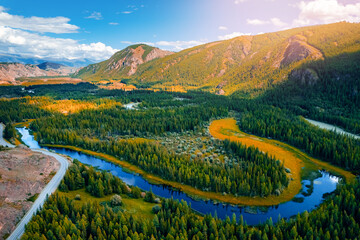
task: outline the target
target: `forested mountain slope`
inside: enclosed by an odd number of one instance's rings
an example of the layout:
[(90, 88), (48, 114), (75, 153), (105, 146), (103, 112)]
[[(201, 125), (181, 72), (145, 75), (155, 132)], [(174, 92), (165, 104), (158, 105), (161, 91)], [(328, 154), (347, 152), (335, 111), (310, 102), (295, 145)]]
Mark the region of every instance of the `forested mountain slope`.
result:
[[(333, 24), (292, 29), (284, 31), (253, 36), (243, 36), (225, 41), (215, 42), (192, 48), (156, 61), (142, 64), (134, 77), (134, 83), (149, 85), (154, 87), (180, 85), (186, 87), (193, 86), (222, 94), (231, 94), (235, 92), (244, 96), (251, 96), (287, 79), (292, 70), (302, 66), (303, 64), (335, 57), (341, 54), (355, 52), (360, 50), (360, 24), (342, 22)], [(341, 67), (341, 62), (337, 62), (338, 67)]]
[[(293, 70), (315, 62), (320, 62), (347, 53), (353, 53), (360, 50), (360, 24), (342, 22), (331, 24), (297, 28), (283, 31), (252, 36), (241, 36), (228, 40), (209, 43), (150, 61), (139, 61), (135, 68), (129, 63), (117, 68), (113, 58), (120, 59), (134, 49), (133, 45), (117, 53), (110, 59), (104, 62), (88, 66), (79, 72), (78, 77), (88, 80), (112, 79), (125, 80), (140, 87), (166, 88), (170, 89), (176, 87), (187, 89), (199, 88), (208, 91), (228, 95), (236, 92), (237, 95), (250, 97), (257, 96), (267, 90), (288, 79), (289, 75), (303, 79), (303, 75), (308, 73), (296, 72), (292, 74)], [(307, 72), (316, 73), (318, 65), (314, 64)], [(341, 68), (341, 62), (333, 63)], [(151, 48), (145, 45), (140, 45), (144, 48)], [(318, 76), (314, 76), (315, 81)]]
[(116, 53), (109, 59), (100, 63), (92, 64), (86, 67), (79, 70), (74, 76), (87, 80), (92, 81), (96, 81), (114, 79), (120, 79), (127, 78), (132, 75), (136, 72), (139, 65), (157, 58), (161, 58), (168, 55), (172, 54), (172, 52), (163, 50), (143, 44), (139, 44), (130, 46)]

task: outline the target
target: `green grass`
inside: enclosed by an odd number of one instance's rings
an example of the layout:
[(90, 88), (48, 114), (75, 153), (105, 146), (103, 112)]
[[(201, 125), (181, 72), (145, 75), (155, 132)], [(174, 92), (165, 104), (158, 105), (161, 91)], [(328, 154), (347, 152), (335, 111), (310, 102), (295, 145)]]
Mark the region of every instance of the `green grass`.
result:
[[(139, 217), (139, 218), (152, 220), (155, 215), (152, 212), (152, 208), (157, 204), (145, 202), (142, 198), (136, 199), (130, 197), (126, 195), (121, 194), (123, 202), (122, 206), (120, 207), (122, 211), (126, 212), (133, 215), (135, 217)], [(110, 195), (100, 198), (95, 197), (86, 192), (84, 188), (78, 190), (66, 192), (57, 191), (60, 196), (65, 196), (71, 199), (75, 199), (75, 196), (79, 194), (81, 196), (81, 200), (75, 200), (75, 205), (79, 207), (87, 202), (93, 202), (95, 201), (99, 203), (110, 202), (112, 195)]]

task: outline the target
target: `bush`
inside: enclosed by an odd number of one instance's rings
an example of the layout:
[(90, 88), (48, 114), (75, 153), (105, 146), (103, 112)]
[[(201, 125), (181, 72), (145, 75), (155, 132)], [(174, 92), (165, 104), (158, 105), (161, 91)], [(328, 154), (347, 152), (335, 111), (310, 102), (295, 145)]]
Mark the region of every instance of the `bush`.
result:
[(131, 193), (131, 195), (132, 197), (137, 199), (141, 197), (141, 189), (137, 187), (133, 187)]
[(144, 201), (152, 203), (154, 202), (155, 198), (154, 194), (150, 191), (148, 192), (147, 192), (145, 196)]
[(9, 124), (6, 124), (4, 131), (4, 138), (9, 139), (16, 137), (16, 132), (15, 128), (12, 124), (8, 123)]
[(155, 214), (157, 214), (161, 209), (162, 208), (158, 205), (156, 205), (152, 208), (152, 212)]
[(114, 195), (111, 199), (111, 204), (113, 207), (122, 205), (122, 200), (121, 196), (120, 196), (116, 194), (117, 195)]

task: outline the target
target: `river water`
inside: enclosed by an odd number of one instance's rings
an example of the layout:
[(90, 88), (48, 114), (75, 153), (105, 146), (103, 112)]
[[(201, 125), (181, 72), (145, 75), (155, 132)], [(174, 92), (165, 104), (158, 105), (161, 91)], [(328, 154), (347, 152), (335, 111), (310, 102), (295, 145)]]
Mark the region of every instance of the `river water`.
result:
[[(129, 185), (137, 186), (142, 189), (147, 191), (152, 190), (153, 193), (164, 198), (171, 198), (187, 201), (193, 209), (203, 214), (211, 214), (223, 219), (227, 216), (231, 217), (234, 213), (239, 220), (241, 214), (246, 222), (251, 225), (262, 223), (271, 217), (274, 223), (278, 221), (279, 216), (288, 218), (306, 210), (310, 211), (316, 208), (323, 200), (323, 194), (330, 193), (335, 190), (339, 180), (339, 178), (326, 172), (321, 172), (321, 177), (314, 180), (314, 188), (312, 194), (306, 197), (299, 193), (297, 196), (303, 198), (303, 202), (298, 202), (290, 201), (278, 205), (265, 208), (260, 208), (235, 206), (219, 203), (209, 200), (195, 200), (184, 193), (166, 186), (151, 184), (140, 175), (128, 172), (121, 167), (112, 163), (102, 160), (98, 158), (75, 151), (62, 148), (48, 148), (60, 154), (64, 154), (85, 164), (91, 165), (99, 169), (108, 171), (117, 176)], [(22, 135), (22, 141), (31, 148), (40, 148), (39, 144), (29, 132), (28, 128), (16, 128)], [(302, 183), (304, 191), (308, 188), (304, 185), (310, 184), (311, 182), (305, 179)]]
[(131, 103), (125, 104), (122, 106), (126, 108), (125, 109), (129, 110), (133, 110), (137, 108), (136, 107), (141, 103), (137, 102), (138, 103), (131, 102)]
[(360, 139), (360, 136), (347, 132), (340, 128), (333, 125), (317, 121), (305, 118), (304, 118), (305, 120), (313, 125), (314, 125), (322, 129), (333, 131), (335, 131), (337, 133), (347, 135), (353, 137), (357, 139)]

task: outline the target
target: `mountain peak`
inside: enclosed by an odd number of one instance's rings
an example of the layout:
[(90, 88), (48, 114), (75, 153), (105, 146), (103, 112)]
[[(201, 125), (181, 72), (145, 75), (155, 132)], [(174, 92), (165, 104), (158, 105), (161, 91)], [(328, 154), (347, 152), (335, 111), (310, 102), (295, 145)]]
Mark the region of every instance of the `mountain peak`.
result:
[(87, 79), (85, 77), (89, 76), (102, 79), (103, 75), (114, 77), (125, 77), (130, 76), (136, 73), (138, 66), (142, 64), (150, 61), (157, 58), (161, 58), (174, 53), (169, 51), (164, 50), (144, 44), (134, 44), (136, 45), (131, 45), (122, 50), (117, 52), (109, 59), (100, 63), (90, 65), (80, 70), (77, 74), (77, 76)]

